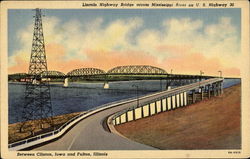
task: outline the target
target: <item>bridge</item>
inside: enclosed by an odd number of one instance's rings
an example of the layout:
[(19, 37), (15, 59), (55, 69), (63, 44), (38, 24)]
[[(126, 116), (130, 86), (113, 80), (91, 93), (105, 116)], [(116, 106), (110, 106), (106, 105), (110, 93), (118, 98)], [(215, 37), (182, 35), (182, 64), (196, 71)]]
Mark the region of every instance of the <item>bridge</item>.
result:
[(181, 85), (192, 83), (198, 80), (213, 78), (215, 76), (193, 75), (177, 74), (173, 74), (169, 73), (163, 69), (157, 67), (146, 65), (130, 65), (126, 66), (118, 66), (109, 70), (106, 73), (104, 70), (96, 68), (81, 68), (75, 69), (65, 74), (65, 73), (58, 71), (45, 71), (40, 74), (40, 76), (35, 77), (31, 74), (20, 73), (9, 75), (9, 80), (15, 79), (19, 81), (25, 81), (36, 78), (38, 80), (45, 79), (59, 79), (64, 80), (64, 86), (68, 87), (68, 81), (76, 81), (79, 79), (90, 81), (103, 81), (107, 85), (109, 81), (117, 81), (140, 80), (167, 80), (168, 86), (172, 85), (177, 83)]

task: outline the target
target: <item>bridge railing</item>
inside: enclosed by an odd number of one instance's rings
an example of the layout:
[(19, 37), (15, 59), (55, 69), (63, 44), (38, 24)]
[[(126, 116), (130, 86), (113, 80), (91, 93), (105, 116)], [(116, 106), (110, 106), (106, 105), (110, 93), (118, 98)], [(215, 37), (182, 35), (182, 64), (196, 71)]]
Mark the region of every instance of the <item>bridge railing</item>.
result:
[[(190, 90), (184, 89), (190, 86), (194, 85), (195, 84), (191, 84), (189, 85), (179, 87), (183, 88), (178, 91), (174, 91), (162, 96), (143, 103), (141, 103), (138, 105), (134, 104), (130, 107), (119, 112), (113, 115), (110, 122), (114, 125), (119, 125), (128, 122), (151, 116), (152, 116), (159, 113), (172, 110), (179, 108), (185, 107), (189, 105), (194, 103), (195, 101), (196, 100), (192, 99), (192, 102), (189, 101), (189, 92), (195, 89), (191, 87), (191, 89)], [(209, 95), (212, 91), (214, 96), (222, 94), (221, 93), (221, 88), (222, 90), (221, 84), (221, 80), (219, 83), (218, 81), (218, 86), (212, 88), (213, 90), (208, 89), (209, 93), (208, 93)], [(192, 98), (193, 98), (195, 98), (195, 91), (193, 91), (192, 94)], [(203, 98), (203, 92), (201, 92), (200, 95), (201, 97), (201, 101)], [(202, 84), (200, 81), (198, 87), (200, 90), (200, 84)], [(172, 90), (177, 90), (178, 88), (176, 88)]]
[(11, 148), (21, 145), (29, 143), (43, 138), (55, 135), (56, 134), (59, 132), (73, 121), (78, 118), (82, 116), (82, 115), (86, 113), (82, 113), (80, 114), (79, 115), (72, 118), (61, 126), (56, 130), (49, 132), (45, 133), (32, 137), (19, 141), (9, 144), (8, 147)]
[[(121, 103), (128, 102), (132, 100), (136, 100), (135, 97), (131, 97), (133, 98), (129, 98), (117, 101), (112, 102), (105, 104), (99, 106), (86, 111), (72, 118), (57, 129), (50, 132), (45, 133), (32, 137), (22, 140), (9, 144), (8, 143), (8, 148), (11, 149), (15, 150), (19, 150), (27, 148), (43, 142), (44, 142), (44, 139), (55, 136), (55, 138), (56, 138), (64, 134), (64, 132), (74, 125), (75, 124), (85, 118), (98, 112), (112, 107), (117, 106), (116, 103)], [(34, 142), (40, 140), (42, 142)], [(20, 148), (17, 148), (18, 147)]]

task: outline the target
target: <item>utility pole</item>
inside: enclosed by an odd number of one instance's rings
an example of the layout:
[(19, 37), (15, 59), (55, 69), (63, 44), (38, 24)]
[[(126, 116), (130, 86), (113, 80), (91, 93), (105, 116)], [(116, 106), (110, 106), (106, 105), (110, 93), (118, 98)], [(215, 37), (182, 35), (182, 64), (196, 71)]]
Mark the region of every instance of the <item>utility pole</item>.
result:
[(132, 87), (136, 87), (136, 91), (137, 101), (137, 109), (139, 106), (139, 101), (138, 88), (140, 86), (136, 85), (132, 85)]
[(199, 86), (199, 92), (200, 90), (200, 83), (202, 79), (202, 75), (205, 73), (201, 70), (200, 69), (200, 73)]
[(200, 72), (201, 77), (204, 73), (201, 69)]
[[(31, 122), (26, 122), (20, 127), (20, 131), (25, 128), (33, 134), (37, 126), (40, 126), (40, 128), (43, 128), (45, 123), (53, 125), (53, 114), (51, 100), (49, 81), (47, 77), (47, 64), (44, 39), (42, 23), (42, 16), (41, 9), (36, 8), (35, 11), (36, 12), (35, 19), (33, 37), (31, 52), (28, 75), (26, 82), (25, 98), (25, 102), (23, 106), (22, 117), (22, 121), (29, 121)], [(44, 77), (41, 77), (42, 72)]]
[(220, 73), (220, 78), (222, 78), (222, 71), (221, 70), (217, 71)]
[(171, 69), (171, 72), (166, 79), (166, 88), (168, 91), (170, 84), (171, 86), (171, 82), (173, 69)]
[(160, 76), (160, 91), (162, 91), (162, 78)]
[(200, 71), (200, 82), (202, 80), (202, 76), (204, 73), (201, 69)]

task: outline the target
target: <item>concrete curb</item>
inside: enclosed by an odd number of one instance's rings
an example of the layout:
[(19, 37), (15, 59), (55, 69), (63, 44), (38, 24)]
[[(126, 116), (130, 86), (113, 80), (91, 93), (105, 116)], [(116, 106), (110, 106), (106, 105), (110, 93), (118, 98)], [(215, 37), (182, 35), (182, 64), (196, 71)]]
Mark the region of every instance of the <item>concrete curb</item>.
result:
[(108, 117), (107, 122), (108, 127), (111, 132), (112, 133), (127, 139), (132, 140), (128, 138), (117, 131), (112, 123), (112, 119), (115, 115), (116, 113)]
[(152, 148), (153, 149), (158, 150), (160, 149), (150, 146), (151, 145), (146, 145), (142, 143), (140, 143), (130, 139), (131, 138), (128, 138), (117, 131), (112, 123), (112, 120), (113, 116), (117, 113), (114, 113), (114, 114), (108, 117), (107, 122), (108, 127), (111, 133), (115, 134), (130, 141), (132, 141), (140, 144), (143, 145), (147, 146)]

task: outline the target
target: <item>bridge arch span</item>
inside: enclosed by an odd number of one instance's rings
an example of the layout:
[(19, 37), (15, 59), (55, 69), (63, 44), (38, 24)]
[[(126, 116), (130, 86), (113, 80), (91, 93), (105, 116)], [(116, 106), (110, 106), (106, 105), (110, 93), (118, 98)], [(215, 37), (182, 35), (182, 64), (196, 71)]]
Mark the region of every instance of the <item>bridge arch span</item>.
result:
[(78, 68), (80, 69), (75, 69), (67, 73), (67, 76), (82, 76), (97, 75), (101, 75), (106, 74), (106, 72), (100, 69), (94, 68)]
[(143, 75), (151, 74), (149, 75), (155, 74), (159, 75), (160, 74), (167, 74), (167, 72), (163, 69), (156, 67), (148, 65), (129, 65), (127, 66), (118, 66), (109, 70), (107, 73), (110, 74), (145, 74)]
[(62, 77), (66, 75), (62, 72), (58, 71), (51, 70), (49, 71), (45, 71), (41, 73), (41, 76), (46, 76), (51, 77), (49, 76), (58, 77)]

